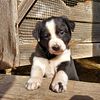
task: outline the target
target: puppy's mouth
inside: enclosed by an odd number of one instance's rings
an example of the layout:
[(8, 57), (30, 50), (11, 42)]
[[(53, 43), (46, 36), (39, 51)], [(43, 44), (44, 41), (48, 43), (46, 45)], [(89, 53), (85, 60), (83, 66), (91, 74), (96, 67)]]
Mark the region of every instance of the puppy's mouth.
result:
[(55, 55), (59, 55), (63, 53), (65, 51), (63, 50), (56, 51), (52, 50), (49, 50), (50, 53)]

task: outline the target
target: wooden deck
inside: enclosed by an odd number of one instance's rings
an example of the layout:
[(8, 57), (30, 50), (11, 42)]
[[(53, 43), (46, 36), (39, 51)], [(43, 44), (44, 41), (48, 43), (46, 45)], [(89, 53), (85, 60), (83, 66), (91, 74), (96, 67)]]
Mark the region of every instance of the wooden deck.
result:
[(44, 79), (43, 82), (42, 86), (38, 90), (30, 91), (26, 90), (24, 87), (25, 82), (27, 81), (29, 77), (25, 76), (16, 76), (4, 75), (0, 75), (0, 100), (100, 100), (100, 84), (98, 83), (89, 83), (83, 82), (69, 81), (68, 86), (68, 88), (66, 92), (62, 93), (55, 93), (49, 90), (50, 79)]

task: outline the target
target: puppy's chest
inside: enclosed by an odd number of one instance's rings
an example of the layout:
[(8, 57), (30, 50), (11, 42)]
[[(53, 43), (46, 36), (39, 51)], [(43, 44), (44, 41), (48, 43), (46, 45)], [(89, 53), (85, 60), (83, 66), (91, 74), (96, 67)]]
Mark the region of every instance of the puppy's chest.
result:
[(50, 60), (48, 60), (48, 63), (46, 67), (46, 76), (49, 77), (53, 77), (54, 75), (57, 71), (58, 65), (59, 65), (63, 62), (70, 61), (70, 49), (68, 52), (68, 50), (63, 53), (63, 54), (56, 57)]
[(46, 73), (45, 73), (47, 77), (53, 77), (57, 70), (57, 66), (58, 66), (60, 62), (55, 61), (57, 62), (54, 61), (54, 60), (48, 60), (48, 65), (46, 67)]

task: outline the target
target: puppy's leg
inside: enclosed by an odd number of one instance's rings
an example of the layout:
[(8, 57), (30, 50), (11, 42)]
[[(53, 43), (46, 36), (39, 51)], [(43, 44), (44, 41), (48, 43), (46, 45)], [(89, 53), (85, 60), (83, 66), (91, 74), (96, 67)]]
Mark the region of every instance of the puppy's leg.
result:
[(79, 80), (76, 70), (74, 64), (73, 60), (71, 59), (72, 60), (63, 62), (57, 66), (58, 70), (57, 68), (57, 73), (51, 85), (51, 89), (55, 92), (62, 92), (66, 90), (66, 86), (67, 86), (68, 79)]
[(33, 62), (32, 69), (31, 70), (31, 74), (30, 78), (26, 84), (26, 86), (25, 86), (28, 90), (32, 90), (36, 89), (40, 87), (42, 82), (42, 79), (45, 73), (46, 66), (48, 63), (47, 59), (46, 59), (39, 57), (34, 57)]
[(64, 61), (66, 62), (61, 62), (57, 67), (57, 72), (53, 81), (51, 84), (50, 88), (55, 92), (57, 92), (57, 93), (65, 91), (67, 86), (68, 81), (67, 68), (70, 67), (70, 61)]
[(51, 84), (50, 89), (51, 87), (52, 91), (57, 92), (57, 93), (64, 92), (66, 89), (67, 84), (68, 80), (68, 77), (66, 73), (62, 70), (61, 70), (57, 72), (55, 77), (52, 83)]

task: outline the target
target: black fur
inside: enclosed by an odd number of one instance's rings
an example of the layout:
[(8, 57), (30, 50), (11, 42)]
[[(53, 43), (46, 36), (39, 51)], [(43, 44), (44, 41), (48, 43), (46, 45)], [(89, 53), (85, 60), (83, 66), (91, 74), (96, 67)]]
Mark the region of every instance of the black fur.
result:
[(62, 62), (59, 66), (58, 64), (58, 68), (57, 71), (63, 70), (68, 76), (69, 79), (72, 80), (79, 80), (75, 67), (74, 62), (71, 58), (71, 61)]

